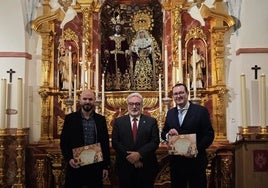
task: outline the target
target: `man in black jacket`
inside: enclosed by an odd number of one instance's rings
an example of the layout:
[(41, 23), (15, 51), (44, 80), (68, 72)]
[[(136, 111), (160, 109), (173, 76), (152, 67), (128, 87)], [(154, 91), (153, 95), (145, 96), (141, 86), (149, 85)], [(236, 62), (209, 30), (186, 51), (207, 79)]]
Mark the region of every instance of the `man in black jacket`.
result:
[[(162, 139), (167, 140), (174, 135), (192, 134), (196, 134), (196, 145), (198, 153), (197, 156), (193, 155), (171, 155), (170, 159), (171, 187), (174, 188), (206, 188), (206, 173), (207, 161), (206, 150), (212, 143), (214, 139), (214, 130), (213, 130), (208, 110), (204, 107), (199, 105), (194, 104), (188, 100), (189, 93), (186, 85), (182, 84), (176, 84), (173, 88), (173, 98), (176, 106), (168, 111), (167, 114), (164, 127), (161, 135)], [(179, 122), (180, 116), (178, 116), (181, 110), (182, 119), (180, 124)]]
[[(99, 188), (103, 187), (103, 179), (108, 178), (108, 168), (110, 164), (109, 137), (105, 117), (95, 112), (95, 97), (94, 93), (90, 90), (86, 90), (81, 93), (80, 100), (81, 109), (79, 111), (66, 115), (60, 139), (60, 145), (62, 153), (67, 164), (65, 183), (65, 188), (88, 188), (90, 187)], [(73, 149), (76, 148), (88, 145), (94, 144), (96, 143), (100, 143), (103, 157), (103, 161), (83, 166), (80, 166), (80, 163), (74, 159), (73, 154)]]

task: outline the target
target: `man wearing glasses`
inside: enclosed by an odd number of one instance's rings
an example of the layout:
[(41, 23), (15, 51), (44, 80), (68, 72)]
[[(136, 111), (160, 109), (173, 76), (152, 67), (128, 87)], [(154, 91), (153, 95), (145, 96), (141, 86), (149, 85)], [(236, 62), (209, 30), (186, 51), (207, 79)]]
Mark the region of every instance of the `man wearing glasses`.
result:
[(193, 103), (188, 101), (188, 97), (189, 93), (187, 88), (185, 84), (177, 84), (172, 88), (174, 102), (176, 103), (176, 107), (170, 109), (167, 113), (165, 123), (163, 130), (161, 134), (162, 139), (167, 140), (172, 139), (172, 135), (173, 136), (192, 134), (196, 134), (196, 141), (197, 155), (171, 155), (170, 159), (171, 188), (207, 188), (206, 173), (207, 161), (206, 150), (212, 143), (214, 139), (214, 131), (211, 124), (210, 116), (208, 110), (204, 107)]
[(115, 119), (113, 127), (112, 136), (112, 145), (116, 152), (116, 166), (119, 179), (119, 184), (120, 188), (154, 188), (154, 180), (156, 176), (158, 169), (158, 165), (156, 156), (155, 152), (159, 145), (159, 131), (156, 119), (152, 117), (142, 114), (143, 102), (143, 97), (138, 93), (133, 93), (128, 96), (126, 101), (128, 106), (128, 114), (121, 117)]

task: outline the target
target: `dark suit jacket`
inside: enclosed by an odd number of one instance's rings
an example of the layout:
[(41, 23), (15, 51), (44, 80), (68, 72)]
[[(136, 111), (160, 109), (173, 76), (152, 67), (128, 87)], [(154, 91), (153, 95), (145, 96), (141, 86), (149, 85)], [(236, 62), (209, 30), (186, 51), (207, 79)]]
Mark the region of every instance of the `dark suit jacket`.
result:
[[(84, 137), (82, 121), (81, 110), (76, 112), (66, 115), (61, 135), (60, 141), (60, 145), (62, 153), (67, 164), (69, 164), (69, 160), (73, 158), (73, 156), (72, 149), (78, 147), (84, 146), (85, 145), (84, 141)], [(100, 142), (104, 160), (99, 164), (98, 165), (107, 170), (110, 163), (109, 137), (105, 117), (101, 115), (94, 112), (93, 116), (95, 120), (96, 126), (96, 135), (97, 139), (96, 142)]]
[(206, 154), (206, 150), (212, 143), (214, 139), (214, 130), (213, 130), (208, 110), (204, 107), (199, 105), (194, 104), (190, 102), (190, 105), (185, 117), (181, 126), (179, 126), (178, 117), (178, 112), (177, 107), (170, 109), (167, 114), (165, 124), (163, 130), (161, 134), (162, 139), (166, 140), (166, 136), (169, 130), (173, 128), (177, 130), (179, 134), (187, 134), (196, 133), (197, 138), (196, 138), (198, 153), (197, 158), (191, 158), (191, 159), (179, 156), (171, 156), (171, 162), (176, 159), (180, 159), (181, 165), (182, 166), (181, 170), (190, 169), (194, 169), (198, 170), (198, 168), (206, 168), (207, 163)]
[[(137, 134), (136, 142), (133, 141), (131, 124), (129, 115), (126, 115), (115, 119), (113, 127), (112, 136), (112, 145), (116, 152), (116, 163), (119, 169), (121, 168), (134, 166), (129, 163), (126, 159), (127, 155), (127, 151), (138, 151), (142, 157), (141, 161), (143, 161), (144, 169), (150, 172), (156, 170), (157, 166), (157, 161), (155, 152), (158, 147), (160, 142), (159, 135), (159, 131), (156, 119), (145, 115), (141, 115), (140, 117)], [(127, 169), (124, 170), (127, 172)]]

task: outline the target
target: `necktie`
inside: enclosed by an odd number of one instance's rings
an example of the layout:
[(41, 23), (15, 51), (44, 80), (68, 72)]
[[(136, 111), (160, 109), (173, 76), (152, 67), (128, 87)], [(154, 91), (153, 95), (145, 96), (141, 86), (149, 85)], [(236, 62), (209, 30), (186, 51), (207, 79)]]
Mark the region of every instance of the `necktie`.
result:
[(184, 109), (179, 109), (178, 112), (178, 117), (180, 126), (181, 126), (183, 119), (183, 113)]
[(136, 141), (137, 129), (137, 120), (135, 117), (133, 120), (133, 125), (132, 130), (134, 143)]

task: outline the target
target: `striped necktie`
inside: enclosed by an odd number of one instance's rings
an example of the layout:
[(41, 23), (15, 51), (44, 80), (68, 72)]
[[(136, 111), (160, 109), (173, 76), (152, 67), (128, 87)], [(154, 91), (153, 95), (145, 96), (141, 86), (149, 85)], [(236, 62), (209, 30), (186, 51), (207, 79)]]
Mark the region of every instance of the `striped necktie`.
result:
[(136, 141), (137, 129), (137, 120), (135, 117), (133, 120), (133, 124), (132, 131), (134, 143)]

